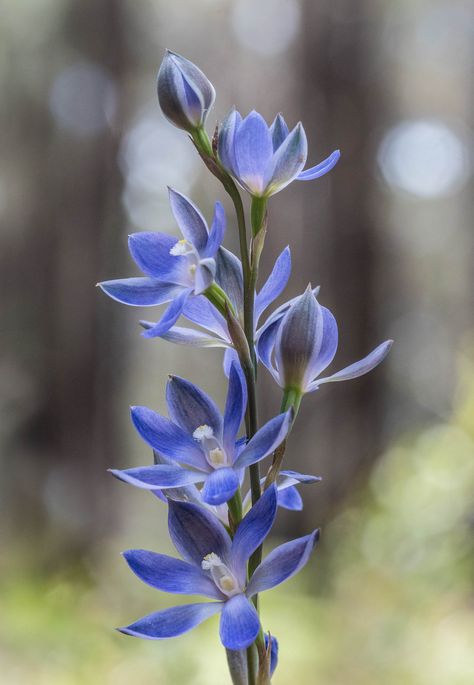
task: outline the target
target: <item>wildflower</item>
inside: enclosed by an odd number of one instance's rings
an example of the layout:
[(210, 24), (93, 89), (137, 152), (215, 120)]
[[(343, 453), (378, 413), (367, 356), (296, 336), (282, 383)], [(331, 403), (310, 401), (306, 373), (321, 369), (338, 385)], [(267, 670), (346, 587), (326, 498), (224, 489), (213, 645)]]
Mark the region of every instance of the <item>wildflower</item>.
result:
[(277, 115), (270, 128), (259, 113), (252, 111), (243, 119), (239, 112), (233, 109), (221, 125), (218, 140), (218, 155), (223, 166), (238, 182), (246, 190), (254, 197), (267, 198), (283, 189), (294, 180), (312, 180), (324, 175), (334, 167), (341, 155), (337, 149), (326, 159), (314, 167), (303, 171), (308, 155), (306, 134), (300, 122), (290, 133), (282, 114)]
[(173, 189), (169, 189), (170, 204), (173, 214), (184, 237), (180, 240), (173, 236), (156, 232), (143, 232), (132, 234), (129, 238), (129, 249), (134, 260), (146, 276), (139, 278), (131, 278), (105, 281), (99, 284), (103, 291), (117, 301), (134, 306), (150, 306), (171, 302), (160, 321), (144, 332), (145, 337), (159, 337), (173, 326), (181, 314), (190, 297), (202, 294), (213, 284), (216, 270), (215, 256), (223, 240), (225, 229), (225, 213), (221, 204), (216, 202), (213, 220), (210, 231), (198, 208), (187, 198)]
[(159, 103), (164, 114), (172, 124), (191, 133), (197, 129), (203, 127), (208, 112), (215, 100), (215, 89), (201, 70), (189, 60), (167, 49), (158, 74), (157, 88)]
[(320, 374), (327, 368), (334, 358), (338, 344), (338, 330), (336, 320), (330, 311), (319, 304), (309, 285), (307, 289), (300, 297), (295, 299), (282, 318), (270, 322), (259, 338), (259, 357), (279, 385), (286, 390), (293, 390), (299, 395), (316, 390), (324, 383), (348, 380), (361, 376), (375, 368), (388, 354), (393, 341), (389, 340), (376, 347), (369, 355), (334, 374), (320, 378)]
[[(182, 560), (144, 550), (131, 550), (123, 554), (131, 569), (142, 581), (159, 590), (176, 594), (199, 594), (217, 601), (182, 605), (151, 614), (120, 630), (125, 634), (148, 639), (164, 639), (178, 636), (192, 629), (211, 616), (220, 613), (220, 640), (227, 649), (236, 650), (244, 649), (254, 642), (260, 630), (260, 621), (251, 600), (254, 595), (277, 586), (298, 572), (307, 562), (319, 536), (319, 531), (284, 544), (274, 549), (258, 567), (247, 582), (247, 562), (252, 553), (263, 543), (274, 522), (277, 506), (275, 486), (271, 486), (242, 520), (232, 541), (221, 521), (209, 512), (194, 504), (170, 501), (168, 522), (170, 536)], [(276, 666), (276, 645), (271, 665)]]
[(167, 401), (170, 419), (165, 418), (145, 407), (132, 407), (132, 420), (141, 437), (155, 450), (167, 459), (169, 463), (112, 471), (118, 478), (139, 487), (150, 490), (174, 488), (203, 482), (201, 497), (206, 504), (219, 505), (231, 499), (239, 487), (245, 468), (264, 459), (286, 438), (291, 422), (291, 412), (282, 413), (269, 421), (244, 445), (236, 439), (246, 408), (246, 386), (239, 364), (233, 364), (230, 371), (228, 391), (224, 417), (209, 396), (189, 381), (175, 376), (171, 377), (167, 386)]

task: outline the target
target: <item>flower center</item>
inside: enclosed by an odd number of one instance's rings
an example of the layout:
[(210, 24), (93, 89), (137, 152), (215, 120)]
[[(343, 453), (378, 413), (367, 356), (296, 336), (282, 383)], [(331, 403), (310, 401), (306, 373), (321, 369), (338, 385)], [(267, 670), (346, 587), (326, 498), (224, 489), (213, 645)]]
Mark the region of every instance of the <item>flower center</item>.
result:
[(194, 249), (190, 242), (185, 239), (181, 239), (174, 244), (169, 251), (169, 254), (173, 256), (181, 256), (189, 254), (194, 252)]
[(197, 441), (202, 442), (207, 439), (211, 439), (214, 435), (212, 427), (206, 424), (202, 424), (195, 429), (193, 433), (193, 436)]
[(215, 466), (219, 466), (224, 465), (226, 460), (225, 455), (222, 449), (218, 448), (214, 448), (209, 451), (209, 460), (211, 464)]
[(203, 424), (194, 430), (193, 436), (201, 445), (205, 453), (209, 465), (216, 469), (229, 465), (226, 453), (214, 435), (213, 429), (208, 424)]
[(210, 553), (205, 556), (201, 563), (202, 569), (209, 572), (214, 582), (221, 591), (229, 597), (239, 593), (241, 591), (235, 578), (232, 573), (222, 561), (218, 555), (214, 553)]

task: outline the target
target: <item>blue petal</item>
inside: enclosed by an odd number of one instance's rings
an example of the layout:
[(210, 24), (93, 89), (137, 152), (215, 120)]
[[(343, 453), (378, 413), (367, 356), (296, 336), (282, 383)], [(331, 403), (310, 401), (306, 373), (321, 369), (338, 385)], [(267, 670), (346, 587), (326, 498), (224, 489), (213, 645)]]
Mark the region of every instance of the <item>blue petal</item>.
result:
[(338, 327), (335, 318), (327, 308), (321, 306), (322, 318), (322, 335), (321, 346), (317, 355), (313, 360), (308, 371), (307, 376), (311, 381), (318, 376), (333, 360), (337, 350), (338, 344)]
[(259, 334), (256, 348), (259, 359), (270, 372), (277, 383), (281, 385), (279, 372), (273, 361), (273, 354), (277, 335), (281, 321), (281, 318), (273, 320), (270, 324), (264, 326)]
[(321, 162), (317, 165), (311, 168), (306, 170), (299, 174), (296, 180), (304, 181), (313, 180), (322, 176), (329, 172), (337, 163), (340, 157), (340, 151), (336, 150), (326, 159)]
[(356, 378), (369, 372), (382, 362), (387, 355), (393, 343), (392, 339), (383, 343), (373, 350), (369, 355), (336, 373), (328, 377), (316, 380), (310, 387), (310, 391), (315, 389), (320, 385), (324, 383), (349, 380)]
[(207, 243), (204, 249), (201, 253), (201, 257), (214, 257), (217, 251), (223, 242), (226, 226), (226, 218), (224, 208), (220, 202), (216, 202), (215, 207), (213, 220), (211, 226)]
[(146, 407), (131, 407), (132, 420), (140, 436), (155, 450), (172, 460), (181, 462), (206, 471), (209, 467), (203, 451), (190, 435), (179, 426)]
[(173, 283), (165, 283), (161, 281), (146, 277), (144, 278), (130, 278), (105, 281), (98, 284), (105, 293), (115, 300), (122, 303), (134, 306), (151, 306), (161, 304), (169, 301), (176, 297), (176, 295), (182, 291), (182, 287)]
[(205, 112), (213, 105), (216, 96), (214, 87), (204, 73), (192, 62), (177, 53), (167, 50), (165, 58), (168, 58), (177, 65), (184, 80), (189, 83), (202, 100)]
[(255, 318), (257, 322), (265, 309), (279, 296), (286, 286), (291, 272), (291, 254), (290, 249), (287, 245), (276, 261), (269, 277), (256, 297), (255, 304)]
[(239, 486), (239, 478), (237, 473), (232, 468), (224, 467), (215, 470), (208, 475), (205, 481), (201, 494), (203, 501), (211, 505), (218, 505), (227, 502), (235, 493)]
[(245, 379), (239, 363), (234, 361), (230, 367), (229, 378), (229, 383), (225, 411), (224, 418), (223, 445), (227, 455), (233, 455), (235, 448), (236, 439), (245, 413), (247, 402), (247, 391)]
[(159, 590), (176, 594), (200, 594), (210, 598), (223, 600), (224, 597), (210, 577), (204, 573), (200, 567), (182, 560), (145, 550), (130, 550), (122, 553), (129, 566), (136, 576), (145, 583)]
[(242, 451), (234, 464), (234, 468), (243, 468), (255, 463), (264, 458), (276, 449), (287, 436), (292, 420), (292, 412), (291, 409), (284, 413), (280, 414), (269, 421), (262, 427), (257, 432), (247, 444)]
[(273, 588), (296, 574), (308, 561), (313, 549), (319, 538), (319, 531), (317, 530), (310, 535), (291, 541), (280, 546), (273, 550), (264, 560), (256, 570), (249, 583), (246, 591), (248, 598), (263, 591)]
[(238, 316), (243, 313), (243, 285), (242, 266), (240, 260), (231, 252), (225, 248), (221, 247), (218, 252), (216, 259), (217, 268), (216, 271), (216, 281), (228, 296)]
[(192, 322), (210, 331), (222, 339), (230, 342), (225, 319), (205, 297), (201, 296), (197, 296), (188, 299), (183, 309), (183, 315)]
[(229, 563), (231, 546), (231, 540), (225, 528), (215, 515), (209, 512), (201, 506), (189, 503), (170, 500), (169, 507), (168, 525), (170, 536), (176, 548), (185, 560), (200, 566), (202, 561), (207, 554), (215, 553), (225, 562)]
[(303, 501), (301, 496), (295, 486), (290, 486), (278, 491), (278, 506), (288, 510), (299, 511), (303, 510)]
[(208, 240), (208, 232), (207, 225), (202, 215), (199, 210), (186, 196), (169, 187), (169, 196), (171, 208), (174, 216), (182, 233), (186, 240), (193, 244), (199, 253), (206, 248)]
[(180, 269), (176, 267), (183, 261), (182, 257), (170, 255), (170, 251), (177, 241), (176, 237), (161, 233), (153, 232), (143, 232), (139, 233), (135, 233), (129, 236), (129, 250), (134, 260), (141, 270), (148, 276), (165, 281), (175, 282), (173, 277)]
[(289, 133), (288, 127), (282, 115), (279, 113), (275, 118), (270, 128), (270, 132), (272, 137), (273, 150), (274, 152), (277, 150), (287, 137)]
[[(193, 329), (178, 326), (174, 326), (161, 336), (163, 339), (176, 344), (187, 345), (193, 347), (204, 348), (208, 347), (211, 348), (215, 347), (224, 348), (228, 347), (228, 343), (219, 338), (211, 336), (201, 331)], [(155, 324), (144, 321), (139, 322), (145, 328), (152, 328)]]
[(232, 568), (240, 580), (245, 579), (246, 567), (247, 562), (252, 553), (260, 546), (268, 534), (272, 526), (275, 519), (277, 508), (277, 491), (275, 485), (272, 484), (252, 507), (243, 519), (238, 528), (232, 543)]
[(220, 622), (220, 638), (223, 645), (228, 649), (235, 650), (244, 649), (249, 646), (255, 641), (260, 629), (260, 623), (259, 618), (254, 606), (242, 593), (229, 599), (223, 606)]
[(282, 387), (294, 387), (305, 391), (307, 383), (313, 380), (309, 375), (312, 368), (313, 360), (317, 359), (321, 348), (323, 333), (323, 317), (321, 307), (308, 287), (304, 293), (293, 303), (284, 316), (280, 325), (275, 343), (275, 357)]
[(166, 388), (166, 397), (169, 415), (173, 422), (178, 425), (187, 433), (191, 435), (199, 426), (206, 425), (211, 427), (218, 440), (222, 437), (223, 421), (222, 415), (212, 398), (191, 382), (183, 378), (171, 375)]
[(224, 604), (220, 602), (211, 602), (185, 605), (174, 607), (153, 613), (145, 617), (126, 627), (117, 629), (125, 634), (146, 639), (164, 639), (179, 636), (195, 627), (208, 618), (221, 611)]
[(271, 195), (283, 189), (296, 178), (303, 168), (307, 157), (307, 143), (306, 134), (300, 122), (286, 138), (274, 155), (273, 160), (273, 170), (270, 181), (266, 190), (266, 195)]
[(269, 129), (263, 117), (253, 110), (241, 123), (235, 135), (235, 156), (239, 179), (249, 192), (258, 196), (263, 194), (270, 179), (273, 151), (272, 141)]
[(218, 141), (218, 156), (223, 166), (233, 175), (237, 175), (237, 168), (235, 156), (235, 133), (242, 120), (241, 115), (234, 108), (227, 116), (219, 128)]
[(192, 471), (177, 466), (165, 464), (157, 464), (149, 466), (132, 468), (123, 470), (111, 469), (109, 471), (120, 480), (141, 488), (150, 490), (159, 489), (173, 488), (205, 481), (206, 474)]
[(234, 348), (229, 348), (225, 350), (223, 361), (223, 367), (224, 373), (228, 379), (231, 368), (233, 363), (240, 365), (240, 363), (237, 352)]
[(282, 470), (279, 475), (283, 480), (292, 481), (292, 484), (296, 483), (309, 484), (319, 482), (323, 479), (318, 476), (309, 475), (300, 473), (292, 470)]
[(181, 290), (180, 294), (175, 297), (164, 313), (161, 319), (157, 322), (153, 328), (147, 330), (143, 333), (144, 337), (152, 338), (153, 337), (159, 337), (168, 331), (176, 322), (182, 313), (184, 306), (192, 291), (188, 290)]

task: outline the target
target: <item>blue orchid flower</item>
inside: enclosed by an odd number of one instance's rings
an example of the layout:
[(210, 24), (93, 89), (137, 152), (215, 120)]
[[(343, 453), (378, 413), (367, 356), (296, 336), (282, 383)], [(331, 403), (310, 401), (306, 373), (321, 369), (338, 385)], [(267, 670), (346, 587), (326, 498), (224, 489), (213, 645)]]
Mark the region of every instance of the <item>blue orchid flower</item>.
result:
[(176, 53), (167, 50), (158, 74), (157, 87), (158, 98), (162, 110), (167, 119), (174, 125), (191, 133), (198, 128), (204, 126), (207, 115), (215, 100), (215, 89), (202, 71), (190, 61)]
[(328, 367), (334, 358), (338, 345), (338, 328), (335, 318), (329, 310), (319, 304), (309, 285), (305, 292), (293, 301), (282, 318), (271, 321), (261, 333), (258, 343), (259, 358), (282, 388), (295, 391), (300, 395), (317, 390), (322, 384), (353, 379), (368, 373), (384, 360), (393, 343), (392, 339), (383, 342), (365, 357), (336, 373), (321, 378), (320, 374)]
[(209, 512), (194, 504), (170, 501), (168, 523), (170, 536), (182, 560), (145, 550), (130, 550), (123, 554), (132, 571), (145, 583), (159, 590), (176, 594), (198, 594), (218, 601), (181, 605), (150, 614), (119, 630), (126, 634), (142, 638), (159, 640), (178, 636), (192, 629), (211, 616), (220, 613), (220, 640), (227, 649), (236, 650), (244, 649), (254, 642), (260, 630), (260, 620), (251, 599), (256, 594), (275, 587), (294, 575), (306, 564), (319, 537), (319, 531), (284, 544), (273, 550), (258, 567), (247, 582), (247, 562), (254, 551), (263, 543), (274, 522), (277, 506), (276, 487), (272, 485), (245, 516), (232, 540), (221, 522)]
[(267, 198), (280, 191), (295, 180), (303, 181), (316, 179), (329, 172), (340, 158), (339, 150), (334, 151), (328, 158), (312, 168), (303, 171), (307, 158), (308, 151), (306, 135), (302, 124), (298, 123), (290, 133), (282, 114), (277, 115), (270, 128), (259, 113), (252, 111), (244, 119), (234, 108), (221, 125), (218, 138), (218, 155), (223, 166), (238, 182), (246, 190), (253, 196)]
[(291, 424), (291, 412), (282, 413), (269, 421), (245, 444), (236, 439), (245, 411), (247, 399), (245, 381), (239, 365), (234, 363), (231, 368), (224, 417), (211, 398), (196, 386), (187, 380), (174, 376), (168, 381), (166, 394), (170, 420), (145, 407), (133, 407), (131, 412), (133, 422), (139, 434), (152, 448), (172, 462), (122, 470), (112, 470), (113, 474), (122, 480), (138, 487), (151, 490), (174, 488), (203, 482), (201, 497), (206, 504), (219, 505), (231, 499), (239, 487), (245, 468), (262, 460), (276, 449), (286, 437)]
[(173, 236), (156, 232), (143, 232), (132, 234), (129, 238), (129, 248), (133, 259), (146, 276), (138, 278), (131, 278), (106, 281), (98, 284), (107, 295), (122, 303), (134, 306), (152, 306), (171, 302), (160, 321), (143, 333), (147, 337), (161, 336), (175, 324), (188, 301), (206, 291), (213, 284), (216, 271), (215, 256), (224, 238), (225, 226), (225, 213), (221, 204), (216, 202), (213, 220), (210, 231), (198, 208), (187, 197), (170, 188), (169, 195), (172, 212), (184, 237), (180, 240)]

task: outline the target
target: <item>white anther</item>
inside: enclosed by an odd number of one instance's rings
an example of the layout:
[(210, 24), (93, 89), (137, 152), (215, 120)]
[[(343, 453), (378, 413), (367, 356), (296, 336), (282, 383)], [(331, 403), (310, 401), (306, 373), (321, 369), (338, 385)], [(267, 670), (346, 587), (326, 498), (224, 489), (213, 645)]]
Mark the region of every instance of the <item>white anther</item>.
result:
[(203, 570), (209, 570), (215, 566), (222, 566), (222, 562), (220, 558), (217, 554), (213, 553), (208, 553), (203, 559), (201, 565)]
[(169, 251), (169, 254), (175, 256), (180, 256), (185, 255), (192, 251), (192, 247), (190, 243), (185, 239), (181, 239), (174, 244)]
[(211, 439), (214, 435), (213, 430), (208, 424), (203, 424), (195, 429), (193, 433), (193, 437), (200, 442), (206, 439)]
[(210, 571), (211, 576), (214, 582), (223, 593), (230, 597), (237, 594), (241, 591), (235, 578), (229, 569), (222, 561), (218, 555), (214, 553), (210, 553), (205, 556), (201, 563), (202, 569), (206, 571)]

